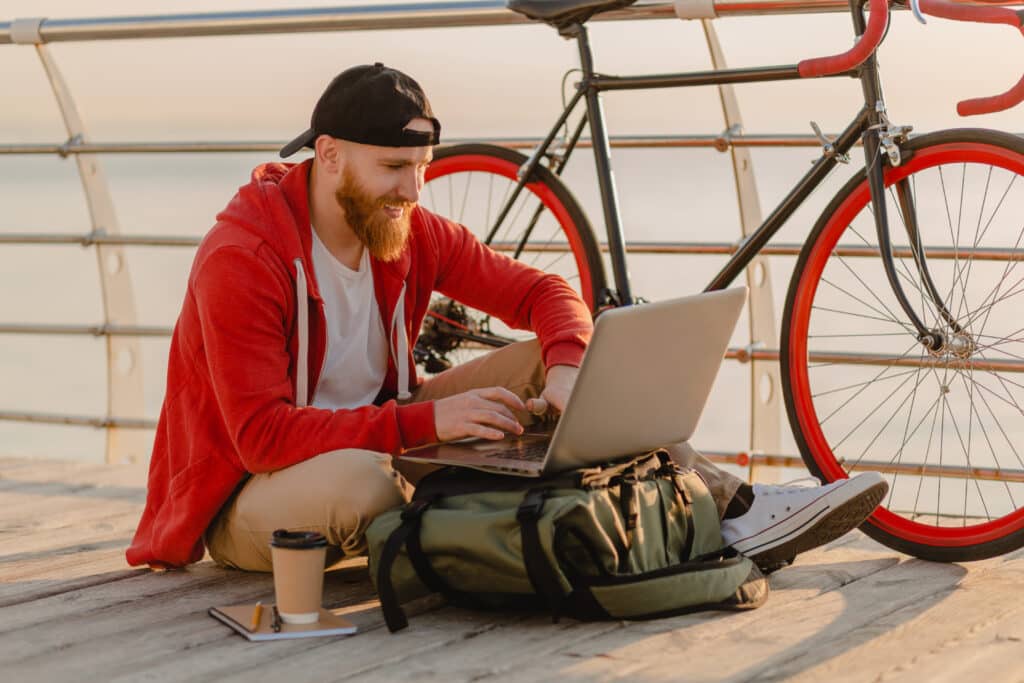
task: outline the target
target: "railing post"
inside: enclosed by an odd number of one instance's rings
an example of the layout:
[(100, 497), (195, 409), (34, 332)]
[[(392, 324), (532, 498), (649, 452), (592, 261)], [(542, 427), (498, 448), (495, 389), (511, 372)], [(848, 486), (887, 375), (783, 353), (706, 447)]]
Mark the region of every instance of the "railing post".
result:
[[(781, 405), (780, 369), (778, 361), (751, 360), (751, 417), (750, 448), (752, 452), (780, 453)], [(746, 269), (749, 292), (748, 309), (751, 346), (774, 347), (776, 336), (772, 287), (768, 259), (764, 256), (757, 256)], [(758, 228), (762, 221), (762, 217), (749, 148), (739, 148), (729, 143), (737, 192), (742, 235), (746, 236)], [(732, 85), (725, 84), (718, 87), (727, 131), (741, 131), (742, 123), (738, 103)], [(725, 58), (711, 19), (701, 19), (713, 66), (717, 69), (726, 69)], [(756, 458), (751, 458), (750, 479), (756, 479)]]
[[(105, 335), (107, 354), (107, 416), (141, 416), (144, 408), (143, 368), (139, 340), (133, 337)], [(130, 272), (121, 246), (97, 244), (96, 249), (105, 325), (136, 325), (137, 319)], [(89, 210), (92, 228), (95, 234), (120, 234), (119, 226), (106, 179), (96, 155), (75, 153), (75, 158)], [(30, 34), (18, 41), (34, 44), (55, 96), (70, 141), (85, 141), (86, 132), (69, 89), (50, 53), (37, 30), (34, 36)], [(149, 431), (118, 428), (108, 424), (106, 428), (106, 462), (131, 462), (146, 458), (150, 439)]]

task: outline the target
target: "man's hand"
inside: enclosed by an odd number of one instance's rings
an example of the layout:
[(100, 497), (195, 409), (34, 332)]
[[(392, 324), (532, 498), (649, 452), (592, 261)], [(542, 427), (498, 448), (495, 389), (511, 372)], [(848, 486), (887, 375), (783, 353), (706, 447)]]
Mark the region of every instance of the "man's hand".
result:
[(502, 439), (507, 432), (517, 435), (523, 433), (523, 428), (511, 410), (526, 411), (526, 406), (513, 392), (501, 387), (479, 388), (434, 401), (435, 431), (440, 441), (450, 441), (468, 437), (477, 437), (495, 440)]
[(546, 385), (539, 399), (529, 399), (526, 403), (527, 409), (532, 413), (540, 415), (550, 411), (556, 414), (563, 412), (579, 373), (579, 368), (566, 365), (555, 365), (548, 369), (546, 376)]

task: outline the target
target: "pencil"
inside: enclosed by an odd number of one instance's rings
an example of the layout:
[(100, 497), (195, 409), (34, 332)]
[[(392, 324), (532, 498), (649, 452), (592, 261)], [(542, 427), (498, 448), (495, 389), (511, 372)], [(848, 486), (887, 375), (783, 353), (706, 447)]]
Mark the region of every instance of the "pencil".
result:
[(262, 613), (262, 601), (256, 603), (253, 610), (251, 626), (250, 631), (254, 632), (258, 630), (261, 621)]
[(281, 618), (276, 603), (273, 607), (273, 611), (272, 630), (275, 632), (280, 632), (281, 628)]

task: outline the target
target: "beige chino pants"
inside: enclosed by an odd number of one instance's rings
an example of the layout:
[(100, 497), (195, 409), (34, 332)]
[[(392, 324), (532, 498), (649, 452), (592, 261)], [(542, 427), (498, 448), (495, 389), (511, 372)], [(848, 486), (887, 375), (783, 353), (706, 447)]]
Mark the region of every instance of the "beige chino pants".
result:
[[(251, 571), (272, 571), (269, 542), (275, 528), (320, 531), (328, 541), (327, 565), (366, 552), (365, 530), (377, 515), (409, 500), (419, 479), (435, 467), (408, 462), (381, 453), (356, 449), (344, 449), (324, 453), (279, 471), (253, 475), (225, 505), (208, 529), (204, 539), (216, 563)], [(538, 341), (532, 340), (504, 347), (467, 363), (452, 368), (424, 382), (414, 391), (410, 402), (435, 400), (476, 388), (504, 386), (524, 400), (540, 395), (544, 385), (544, 370)], [(742, 480), (720, 470), (684, 442), (668, 448), (674, 460), (683, 466), (695, 468), (706, 479), (722, 514)], [(531, 417), (524, 413), (519, 419), (527, 423)]]

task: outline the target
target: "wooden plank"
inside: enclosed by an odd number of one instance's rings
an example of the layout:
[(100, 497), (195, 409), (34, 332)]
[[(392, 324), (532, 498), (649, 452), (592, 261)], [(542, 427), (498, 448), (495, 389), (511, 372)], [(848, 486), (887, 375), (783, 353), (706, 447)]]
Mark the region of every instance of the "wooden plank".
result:
[[(729, 613), (707, 613), (647, 622), (610, 622), (582, 623), (567, 619), (555, 625), (545, 616), (517, 617), (502, 614), (495, 617), (448, 609), (412, 620), (409, 629), (394, 636), (382, 630), (358, 636), (358, 652), (335, 647), (304, 652), (302, 670), (290, 671), (288, 660), (265, 662), (236, 675), (236, 679), (289, 676), (289, 683), (322, 681), (325, 673), (340, 660), (346, 663), (344, 671), (336, 671), (331, 677), (383, 682), (442, 679), (453, 682), (507, 677), (529, 680), (552, 680), (558, 668), (548, 668), (553, 654), (589, 642), (618, 642), (624, 638), (643, 638), (689, 626), (700, 629), (716, 623), (731, 631), (741, 627), (733, 622), (742, 616)], [(872, 550), (839, 547), (835, 552), (818, 551), (803, 557), (801, 565), (778, 573), (773, 581), (789, 587), (772, 595), (769, 604), (780, 610), (787, 604), (826, 592), (891, 566), (898, 560)], [(840, 563), (828, 562), (830, 571), (811, 570), (837, 554), (848, 562)], [(415, 649), (415, 656), (405, 654), (410, 646)]]
[(340, 606), (362, 629), (356, 637), (251, 644), (205, 614), (209, 605), (273, 599), (270, 575), (223, 570), (206, 561), (184, 572), (155, 573), (127, 568), (122, 552), (138, 520), (144, 495), (145, 467), (92, 465), (0, 458), (0, 607), (0, 666), (6, 680), (259, 680), (284, 677), (291, 683), (352, 678), (371, 681), (438, 680), (677, 680), (685, 670), (685, 680), (826, 680), (836, 683), (876, 679), (918, 681), (1021, 680), (1019, 660), (1024, 652), (1024, 604), (1015, 598), (1024, 586), (1024, 551), (964, 567), (911, 561), (857, 533), (800, 558), (797, 565), (772, 575), (773, 595), (762, 609), (740, 614), (705, 613), (649, 622), (552, 623), (543, 616), (477, 613), (440, 606), (436, 599), (419, 602), (408, 630), (394, 635), (387, 633), (362, 561), (326, 575), (325, 604)]
[[(251, 644), (205, 613), (214, 604), (234, 604), (260, 599), (272, 601), (271, 575), (222, 570), (205, 563), (190, 571), (143, 575), (87, 590), (77, 595), (64, 594), (19, 607), (20, 620), (11, 624), (14, 628), (0, 627), (0, 661), (6, 674), (43, 673), (47, 679), (110, 680), (122, 675), (137, 681), (143, 671), (150, 678), (155, 670), (166, 669), (169, 680), (193, 679), (209, 669), (241, 667), (254, 653), (259, 658), (276, 658), (325, 644), (323, 640)], [(354, 620), (364, 629), (379, 628), (381, 622), (372, 587), (362, 571), (357, 582), (339, 572), (330, 572), (325, 583), (325, 601), (355, 606)], [(184, 670), (196, 673), (195, 677), (183, 675)]]
[[(895, 615), (906, 621), (922, 613), (934, 603), (935, 596), (947, 594), (967, 575), (967, 570), (958, 566), (907, 560), (830, 591), (783, 605), (769, 603), (763, 609), (729, 618), (729, 623), (708, 624), (706, 628), (686, 629), (652, 638), (619, 637), (612, 641), (589, 642), (560, 652), (555, 667), (568, 676), (598, 677), (608, 680), (636, 680), (665, 678), (677, 670), (679, 662), (688, 662), (687, 675), (693, 680), (758, 680), (763, 674), (770, 680), (780, 679), (765, 673), (785, 668), (791, 661), (816, 659), (822, 651), (836, 655), (860, 645), (877, 620)], [(869, 662), (860, 662), (861, 680), (869, 677)], [(519, 672), (508, 680), (529, 680), (530, 671)], [(659, 652), (657, 659), (650, 656), (651, 650)]]
[[(1024, 602), (1018, 598), (1024, 588), (1024, 552), (1019, 552), (984, 564), (984, 569), (974, 564), (961, 581), (950, 589), (927, 597), (925, 603), (905, 607), (851, 632), (844, 643), (823, 643), (805, 656), (795, 658), (778, 667), (764, 671), (763, 675), (797, 681), (855, 682), (863, 679), (862, 662), (872, 662), (877, 675), (886, 679), (928, 681), (1004, 680), (1010, 671), (1016, 680), (1021, 680), (1024, 642), (1013, 640), (1014, 634), (1021, 635), (1019, 623), (1024, 623)], [(849, 641), (863, 643), (851, 649)]]

